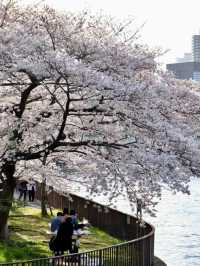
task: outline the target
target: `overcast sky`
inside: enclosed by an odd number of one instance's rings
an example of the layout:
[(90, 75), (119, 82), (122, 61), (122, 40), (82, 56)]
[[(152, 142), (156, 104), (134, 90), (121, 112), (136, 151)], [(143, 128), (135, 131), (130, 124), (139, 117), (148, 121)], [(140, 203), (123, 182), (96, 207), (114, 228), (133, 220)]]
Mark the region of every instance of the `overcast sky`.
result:
[[(191, 52), (191, 39), (193, 34), (198, 34), (200, 30), (200, 0), (46, 0), (47, 3), (60, 9), (77, 10), (87, 8), (91, 9), (93, 11), (102, 10), (106, 13), (116, 17), (123, 18), (129, 16), (135, 17), (137, 27), (145, 22), (147, 22), (141, 32), (141, 40), (151, 46), (161, 46), (164, 50), (169, 49), (169, 51), (161, 60), (164, 64), (175, 61), (177, 57), (182, 57), (185, 52)], [(26, 2), (35, 2), (35, 0), (23, 0)]]

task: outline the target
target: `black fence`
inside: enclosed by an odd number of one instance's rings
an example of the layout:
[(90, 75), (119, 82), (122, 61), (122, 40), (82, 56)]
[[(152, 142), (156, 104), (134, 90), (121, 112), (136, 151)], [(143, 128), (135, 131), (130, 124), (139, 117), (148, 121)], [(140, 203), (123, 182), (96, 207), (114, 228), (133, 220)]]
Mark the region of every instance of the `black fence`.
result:
[[(104, 206), (95, 202), (88, 200), (76, 195), (71, 195), (72, 200), (70, 200), (59, 192), (53, 191), (48, 195), (48, 200), (50, 205), (57, 208), (62, 208), (66, 207), (76, 209), (79, 215), (79, 219), (84, 218), (88, 219), (93, 226), (96, 226), (106, 231), (110, 234), (123, 240), (126, 240), (126, 242), (101, 249), (84, 252), (75, 254), (71, 254), (63, 256), (37, 259), (10, 263), (1, 263), (0, 266), (154, 266), (154, 235), (155, 231), (153, 226), (145, 222), (142, 227), (136, 217), (123, 213), (111, 208), (106, 208), (106, 212)], [(40, 184), (37, 185), (37, 199), (41, 198)]]
[(116, 245), (102, 249), (95, 250), (86, 252), (68, 255), (64, 256), (44, 258), (12, 263), (5, 263), (0, 265), (9, 266), (153, 266), (152, 247), (153, 249), (153, 238), (154, 232), (151, 232), (150, 234), (141, 238), (121, 244)]
[[(66, 206), (69, 210), (74, 208), (77, 212), (80, 220), (86, 218), (92, 225), (97, 227), (103, 230), (109, 234), (117, 238), (124, 240), (131, 240), (139, 238), (147, 235), (154, 230), (153, 226), (147, 223), (144, 224), (144, 228), (139, 226), (137, 218), (112, 208), (103, 205), (93, 201), (74, 194), (70, 194), (70, 199), (66, 196), (61, 193), (62, 192), (52, 190), (50, 194), (48, 194), (48, 199), (49, 205), (55, 208), (62, 209)], [(40, 184), (37, 184), (37, 189), (36, 198), (40, 200), (41, 198), (41, 189)]]

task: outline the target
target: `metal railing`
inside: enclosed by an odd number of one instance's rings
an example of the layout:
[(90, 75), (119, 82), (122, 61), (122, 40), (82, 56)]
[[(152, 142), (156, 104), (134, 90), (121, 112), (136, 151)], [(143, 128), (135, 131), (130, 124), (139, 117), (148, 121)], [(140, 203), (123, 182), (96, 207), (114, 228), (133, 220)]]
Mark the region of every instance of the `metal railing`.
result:
[[(123, 243), (100, 249), (73, 254), (55, 257), (42, 258), (30, 260), (6, 263), (0, 263), (0, 266), (154, 266), (154, 240), (155, 228), (150, 224), (145, 222), (143, 227), (141, 227), (139, 222), (136, 217), (128, 215), (124, 213), (109, 208), (109, 212), (105, 214), (100, 213), (100, 216), (98, 212), (94, 207), (94, 202), (90, 201), (89, 208), (85, 209), (85, 203), (89, 201), (73, 194), (73, 208), (77, 210), (79, 214), (87, 218), (94, 226), (100, 227), (112, 235), (121, 239), (134, 239)], [(66, 198), (53, 191), (51, 195), (51, 205), (58, 208), (63, 208), (63, 206), (67, 206)], [(37, 193), (36, 197), (40, 200), (40, 193)], [(127, 222), (127, 217), (130, 217), (129, 222)], [(104, 205), (98, 205), (102, 207)], [(109, 228), (106, 226), (110, 225)]]
[(43, 258), (31, 260), (15, 262), (7, 263), (1, 263), (0, 266), (153, 266), (153, 262), (154, 238), (154, 227), (149, 225), (152, 229), (149, 234), (143, 236), (137, 239), (119, 244), (111, 246), (106, 248), (89, 251), (80, 253), (54, 257)]

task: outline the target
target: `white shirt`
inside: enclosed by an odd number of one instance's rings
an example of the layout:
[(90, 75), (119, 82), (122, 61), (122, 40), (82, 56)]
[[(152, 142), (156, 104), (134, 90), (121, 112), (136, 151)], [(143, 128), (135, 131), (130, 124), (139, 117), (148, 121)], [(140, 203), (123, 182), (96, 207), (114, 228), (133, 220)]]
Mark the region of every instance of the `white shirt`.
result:
[(27, 185), (27, 188), (29, 191), (32, 190), (32, 186), (33, 187), (35, 191), (36, 189), (36, 185), (34, 181), (30, 181)]

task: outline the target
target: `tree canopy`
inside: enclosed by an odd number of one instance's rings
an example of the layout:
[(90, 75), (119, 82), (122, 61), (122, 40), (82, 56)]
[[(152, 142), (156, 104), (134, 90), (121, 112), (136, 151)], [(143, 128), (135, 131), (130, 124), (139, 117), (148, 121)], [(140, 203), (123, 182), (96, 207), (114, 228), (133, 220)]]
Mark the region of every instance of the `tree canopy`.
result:
[(192, 175), (199, 175), (199, 152), (197, 139), (199, 132), (199, 96), (193, 89), (198, 86), (190, 82), (175, 80), (171, 74), (160, 70), (155, 59), (158, 54), (157, 50), (138, 44), (137, 32), (131, 31), (130, 21), (118, 22), (102, 15), (93, 15), (85, 11), (78, 13), (61, 13), (49, 7), (32, 7), (22, 8), (14, 1), (4, 1), (0, 0), (0, 119), (1, 123), (0, 134), (0, 177), (5, 189), (12, 180), (16, 180), (18, 173), (25, 167), (27, 171), (44, 171), (40, 164), (45, 156), (50, 160), (46, 167), (49, 176), (57, 173), (62, 163), (62, 171), (75, 170), (67, 176), (85, 184), (92, 193), (110, 193), (110, 199), (124, 193), (133, 204), (138, 197), (142, 197), (147, 210), (161, 197), (162, 188), (166, 187), (189, 194), (188, 183)]

